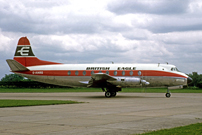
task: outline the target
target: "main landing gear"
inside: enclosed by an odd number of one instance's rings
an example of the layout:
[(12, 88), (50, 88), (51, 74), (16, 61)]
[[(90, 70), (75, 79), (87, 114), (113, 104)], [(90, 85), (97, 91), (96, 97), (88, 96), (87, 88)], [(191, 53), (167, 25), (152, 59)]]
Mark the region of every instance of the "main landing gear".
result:
[(115, 97), (116, 96), (118, 91), (121, 91), (121, 88), (119, 87), (112, 87), (108, 88), (104, 89), (106, 88), (102, 88), (103, 92), (105, 92), (105, 96), (106, 98)]
[(117, 93), (115, 92), (106, 91), (105, 93), (105, 97), (110, 98), (111, 97), (115, 97)]

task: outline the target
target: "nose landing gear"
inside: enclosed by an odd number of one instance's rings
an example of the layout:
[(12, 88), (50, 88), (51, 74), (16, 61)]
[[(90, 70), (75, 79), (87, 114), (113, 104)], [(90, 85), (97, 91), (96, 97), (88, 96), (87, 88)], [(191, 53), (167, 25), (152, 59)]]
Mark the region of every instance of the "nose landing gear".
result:
[(171, 95), (170, 93), (166, 93), (165, 95), (168, 99)]
[(164, 95), (168, 98), (171, 97), (170, 91), (169, 90), (169, 86), (167, 89), (167, 93)]

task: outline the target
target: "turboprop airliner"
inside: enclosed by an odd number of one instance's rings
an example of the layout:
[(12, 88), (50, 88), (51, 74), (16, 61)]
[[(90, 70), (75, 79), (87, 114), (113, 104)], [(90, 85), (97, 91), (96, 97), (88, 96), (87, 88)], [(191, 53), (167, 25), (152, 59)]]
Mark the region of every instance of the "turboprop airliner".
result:
[[(104, 64), (66, 64), (60, 63), (41, 60), (36, 57), (33, 52), (29, 41), (27, 37), (21, 37), (18, 42), (14, 57), (13, 59), (8, 59), (6, 60), (12, 72), (14, 73), (33, 80), (45, 83), (59, 85), (63, 86), (78, 87), (98, 87), (102, 89), (105, 93), (105, 97), (115, 97), (118, 91), (121, 91), (121, 88), (128, 87), (137, 87), (141, 86), (154, 87), (164, 86), (168, 87), (177, 86), (182, 87), (187, 85), (192, 79), (185, 74), (179, 71), (174, 65), (166, 64)], [(170, 97), (171, 95), (168, 88), (166, 95), (166, 97)]]

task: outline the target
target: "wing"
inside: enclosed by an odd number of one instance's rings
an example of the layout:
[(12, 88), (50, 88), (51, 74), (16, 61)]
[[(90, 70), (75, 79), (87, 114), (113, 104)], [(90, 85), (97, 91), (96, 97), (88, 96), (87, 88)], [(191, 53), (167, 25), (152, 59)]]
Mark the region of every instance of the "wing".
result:
[(97, 87), (102, 86), (106, 85), (107, 81), (113, 81), (117, 80), (117, 79), (107, 74), (103, 73), (95, 73), (97, 74), (92, 74), (91, 78), (92, 79), (88, 81), (88, 83), (87, 87), (94, 87), (99, 86)]
[(92, 78), (96, 81), (103, 80), (107, 81), (105, 80), (113, 81), (117, 80), (117, 79), (107, 74), (103, 73), (95, 73), (97, 74), (92, 74)]

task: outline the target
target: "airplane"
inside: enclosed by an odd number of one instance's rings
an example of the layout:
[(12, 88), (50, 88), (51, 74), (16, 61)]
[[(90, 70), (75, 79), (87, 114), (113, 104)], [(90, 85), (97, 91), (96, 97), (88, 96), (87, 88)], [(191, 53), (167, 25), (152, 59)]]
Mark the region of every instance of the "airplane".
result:
[(18, 42), (14, 57), (13, 59), (8, 59), (6, 60), (12, 72), (19, 75), (30, 79), (36, 81), (51, 84), (64, 86), (77, 87), (97, 87), (102, 89), (105, 93), (105, 97), (109, 98), (111, 97), (115, 97), (118, 91), (125, 87), (158, 87), (165, 86), (168, 88), (165, 96), (169, 98), (171, 95), (169, 89), (175, 86), (180, 88), (186, 85), (192, 81), (192, 79), (184, 73), (180, 72), (175, 66), (167, 63), (168, 64), (116, 64), (112, 63), (108, 64), (66, 64), (48, 61), (41, 60), (36, 57), (33, 52), (29, 41), (27, 37), (21, 37)]

